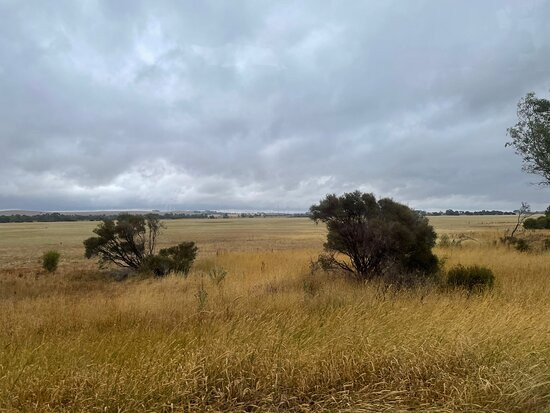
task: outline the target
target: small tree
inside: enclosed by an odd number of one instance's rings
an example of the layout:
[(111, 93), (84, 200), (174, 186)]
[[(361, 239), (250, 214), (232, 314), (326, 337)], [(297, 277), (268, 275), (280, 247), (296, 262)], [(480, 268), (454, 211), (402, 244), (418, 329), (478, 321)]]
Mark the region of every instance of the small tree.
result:
[(512, 243), (516, 242), (515, 234), (519, 228), (523, 225), (525, 221), (531, 213), (530, 205), (526, 202), (522, 202), (520, 208), (514, 211), (516, 214), (516, 224), (510, 234), (508, 236), (509, 229), (506, 230), (504, 236), (501, 240), (505, 243)]
[(42, 257), (42, 268), (48, 272), (52, 273), (56, 271), (58, 267), (59, 257), (60, 259), (60, 253), (54, 250), (50, 250), (50, 251), (44, 253)]
[(388, 269), (405, 272), (434, 273), (438, 267), (438, 261), (432, 250), (436, 240), (436, 234), (427, 219), (406, 206), (389, 199), (376, 200), (373, 194), (363, 193), (356, 191), (342, 196), (328, 195), (317, 205), (310, 206), (310, 216), (316, 223), (320, 221), (326, 223), (328, 231), (327, 241), (324, 245), (325, 253), (319, 257), (320, 264), (325, 268), (338, 268), (366, 280), (382, 275)]
[(546, 185), (550, 185), (550, 101), (542, 98), (537, 98), (533, 92), (529, 92), (518, 104), (517, 112), (518, 120), (515, 126), (511, 127), (507, 131), (511, 139), (505, 146), (513, 146), (517, 154), (523, 156), (523, 167), (524, 171), (541, 176), (542, 178), (541, 184)]
[(120, 214), (116, 221), (108, 219), (99, 224), (97, 228), (93, 231), (97, 236), (91, 237), (84, 241), (85, 251), (86, 258), (99, 257), (101, 264), (112, 263), (119, 266), (135, 269), (139, 269), (146, 258), (153, 255), (155, 250), (158, 236), (162, 227), (158, 216), (152, 214), (144, 216), (125, 214)]
[(447, 280), (447, 286), (454, 288), (463, 288), (470, 292), (479, 291), (492, 288), (495, 278), (492, 272), (489, 268), (477, 266), (477, 265), (465, 267), (461, 265), (457, 265), (448, 271)]

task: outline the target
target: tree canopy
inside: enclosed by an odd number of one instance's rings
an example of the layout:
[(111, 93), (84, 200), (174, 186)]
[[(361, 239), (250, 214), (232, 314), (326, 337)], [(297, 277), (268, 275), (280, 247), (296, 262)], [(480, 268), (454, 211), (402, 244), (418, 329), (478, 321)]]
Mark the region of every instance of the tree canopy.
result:
[(341, 196), (329, 195), (318, 204), (310, 207), (310, 217), (316, 222), (324, 222), (328, 228), (327, 240), (324, 246), (326, 253), (319, 257), (321, 264), (327, 268), (338, 268), (364, 279), (370, 279), (382, 275), (389, 270), (406, 272), (433, 273), (438, 269), (438, 261), (432, 250), (436, 240), (436, 234), (426, 218), (404, 205), (387, 198), (377, 200), (373, 194), (356, 191)]

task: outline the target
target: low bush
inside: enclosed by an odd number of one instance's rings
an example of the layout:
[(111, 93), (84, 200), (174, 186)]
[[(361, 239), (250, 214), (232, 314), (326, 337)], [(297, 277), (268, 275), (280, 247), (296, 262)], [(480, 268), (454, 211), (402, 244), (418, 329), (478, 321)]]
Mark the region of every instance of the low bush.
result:
[(150, 255), (144, 259), (140, 268), (140, 271), (144, 273), (151, 273), (158, 277), (161, 277), (166, 275), (173, 270), (174, 264), (172, 259), (168, 257), (159, 255)]
[(159, 256), (170, 259), (172, 262), (172, 266), (171, 271), (187, 274), (189, 271), (196, 257), (198, 249), (194, 242), (183, 242), (178, 245), (163, 249), (159, 250)]
[(188, 273), (196, 257), (196, 254), (198, 249), (194, 242), (184, 242), (175, 246), (163, 249), (161, 249), (157, 255), (150, 255), (143, 259), (140, 269), (143, 272), (148, 272), (152, 273), (156, 276), (161, 277), (166, 275), (171, 272), (186, 274)]
[(529, 218), (525, 220), (523, 224), (525, 229), (550, 229), (550, 216), (541, 216), (537, 218)]
[(52, 273), (56, 271), (58, 267), (59, 257), (60, 259), (60, 253), (54, 250), (50, 250), (50, 251), (44, 253), (42, 259), (42, 268), (48, 272)]
[(447, 286), (453, 288), (464, 288), (470, 292), (483, 290), (492, 288), (495, 278), (492, 271), (488, 268), (475, 265), (466, 267), (461, 265), (458, 265), (449, 270), (447, 276)]

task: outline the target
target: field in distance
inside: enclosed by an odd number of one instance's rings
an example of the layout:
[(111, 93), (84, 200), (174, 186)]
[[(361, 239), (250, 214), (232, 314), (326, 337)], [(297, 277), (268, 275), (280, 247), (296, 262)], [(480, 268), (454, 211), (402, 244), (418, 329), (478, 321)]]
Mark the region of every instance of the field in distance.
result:
[[(495, 289), (485, 294), (470, 295), (431, 287), (399, 291), (388, 286), (355, 283), (344, 278), (310, 271), (309, 263), (321, 251), (326, 229), (301, 218), (268, 218), (166, 221), (160, 246), (186, 240), (196, 241), (201, 252), (189, 276), (170, 276), (163, 279), (131, 279), (118, 283), (83, 257), (83, 243), (98, 222), (0, 224), (0, 411), (287, 411), (347, 410), (352, 411), (416, 410), (423, 411), (547, 411), (550, 406), (550, 252), (521, 253), (497, 243), (506, 228), (514, 226), (514, 216), (431, 217), (437, 231), (465, 241), (459, 247), (435, 248), (447, 267), (460, 263), (489, 266), (496, 275)], [(41, 272), (39, 260), (43, 251), (54, 248), (62, 253), (60, 268), (53, 276)], [(208, 275), (215, 268), (228, 272), (221, 283), (213, 282)]]

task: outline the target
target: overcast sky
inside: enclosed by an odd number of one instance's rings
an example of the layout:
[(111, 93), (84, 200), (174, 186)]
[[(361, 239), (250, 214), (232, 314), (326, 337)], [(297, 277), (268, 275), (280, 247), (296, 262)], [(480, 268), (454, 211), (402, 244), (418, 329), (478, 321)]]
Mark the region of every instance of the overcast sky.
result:
[(524, 200), (541, 209), (550, 203), (550, 191), (531, 184), (539, 179), (521, 172), (521, 159), (505, 146), (507, 128), (516, 122), (516, 102), (530, 90), (548, 98), (550, 86), (550, 1), (301, 1), (65, 1), (38, 1), (0, 0), (0, 208), (55, 210), (112, 208), (304, 210), (326, 194), (361, 189), (424, 209), (514, 209)]

